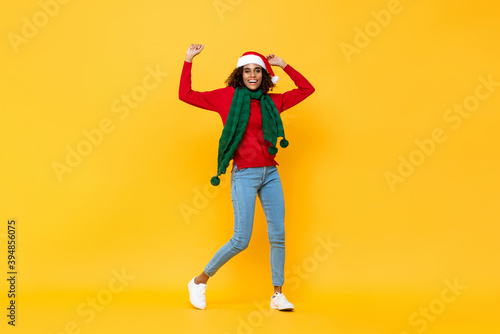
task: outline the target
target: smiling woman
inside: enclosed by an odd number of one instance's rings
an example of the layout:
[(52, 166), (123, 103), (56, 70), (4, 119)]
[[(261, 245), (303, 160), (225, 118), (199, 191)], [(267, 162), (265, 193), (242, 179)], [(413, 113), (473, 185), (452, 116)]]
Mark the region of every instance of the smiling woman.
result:
[[(191, 71), (193, 58), (203, 50), (204, 45), (192, 44), (188, 49), (182, 72), (179, 93), (180, 100), (203, 109), (215, 111), (220, 114), (224, 127), (219, 143), (217, 175), (210, 180), (215, 187), (220, 183), (219, 176), (224, 173), (233, 159), (233, 168), (231, 174), (231, 193), (234, 209), (234, 233), (232, 238), (216, 252), (201, 274), (193, 278), (188, 284), (190, 299), (193, 306), (200, 309), (206, 309), (205, 293), (207, 280), (233, 257), (248, 247), (252, 232), (256, 199), (258, 195), (263, 208), (268, 225), (268, 234), (271, 247), (271, 275), (275, 294), (271, 297), (270, 308), (281, 310), (294, 310), (294, 305), (287, 300), (282, 292), (284, 281), (285, 235), (284, 217), (285, 213), (283, 191), (275, 157), (278, 150), (276, 146), (278, 137), (282, 137), (279, 145), (284, 148), (288, 146), (280, 114), (303, 100), (314, 92), (314, 87), (300, 74), (282, 59), (272, 54), (266, 57), (255, 52), (247, 52), (238, 59), (237, 66), (226, 81), (227, 87), (206, 92), (199, 92), (191, 90)], [(282, 94), (268, 94), (278, 80), (270, 66), (279, 66), (289, 75), (298, 88)]]
[(259, 65), (255, 64), (248, 64), (242, 67), (238, 67), (233, 71), (225, 82), (228, 86), (241, 89), (246, 87), (250, 90), (254, 91), (260, 88), (263, 93), (267, 93), (273, 89), (276, 85), (272, 80), (271, 75)]

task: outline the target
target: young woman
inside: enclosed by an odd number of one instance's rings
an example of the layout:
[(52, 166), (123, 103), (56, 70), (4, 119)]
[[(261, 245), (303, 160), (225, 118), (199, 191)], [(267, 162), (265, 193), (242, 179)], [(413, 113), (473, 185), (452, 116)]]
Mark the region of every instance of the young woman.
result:
[[(268, 224), (268, 235), (271, 246), (270, 257), (274, 294), (271, 298), (270, 308), (281, 310), (293, 310), (294, 306), (287, 300), (282, 292), (284, 279), (285, 241), (284, 218), (285, 213), (283, 191), (275, 160), (277, 137), (283, 137), (280, 142), (281, 147), (288, 147), (288, 142), (284, 137), (284, 131), (280, 113), (294, 106), (312, 94), (315, 89), (305, 78), (282, 59), (272, 54), (266, 57), (254, 52), (247, 52), (238, 59), (237, 66), (226, 81), (227, 87), (207, 92), (200, 92), (191, 90), (191, 72), (193, 58), (203, 50), (204, 44), (191, 44), (187, 51), (182, 71), (179, 90), (179, 99), (194, 106), (217, 112), (221, 117), (224, 127), (219, 143), (219, 150), (217, 175), (211, 179), (212, 185), (217, 186), (220, 182), (218, 176), (225, 173), (230, 161), (234, 160), (231, 175), (231, 193), (234, 211), (234, 233), (231, 239), (219, 249), (206, 266), (201, 274), (193, 278), (188, 285), (190, 301), (195, 308), (206, 309), (205, 293), (207, 281), (232, 257), (247, 248), (252, 233), (256, 196), (259, 196)], [(298, 88), (282, 94), (268, 93), (275, 85), (278, 78), (274, 74), (271, 66), (279, 66), (288, 74)]]

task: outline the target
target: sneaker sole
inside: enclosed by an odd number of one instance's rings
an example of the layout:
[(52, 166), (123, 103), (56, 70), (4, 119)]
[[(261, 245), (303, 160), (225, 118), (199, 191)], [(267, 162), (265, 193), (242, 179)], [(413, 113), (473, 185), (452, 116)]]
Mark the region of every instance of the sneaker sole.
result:
[(270, 304), (270, 308), (273, 309), (281, 311), (289, 311), (294, 310), (293, 306), (292, 308), (284, 308), (280, 309), (272, 304), (272, 301)]

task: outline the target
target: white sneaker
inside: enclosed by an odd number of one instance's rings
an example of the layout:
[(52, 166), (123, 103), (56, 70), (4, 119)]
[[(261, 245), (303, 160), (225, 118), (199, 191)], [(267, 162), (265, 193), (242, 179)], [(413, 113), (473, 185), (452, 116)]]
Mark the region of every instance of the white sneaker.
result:
[(294, 310), (294, 305), (287, 300), (283, 293), (275, 292), (271, 299), (270, 306), (272, 309), (276, 309), (281, 311), (288, 310)]
[(195, 307), (202, 310), (206, 308), (205, 291), (207, 287), (207, 285), (202, 283), (196, 284), (194, 281), (194, 277), (188, 284), (189, 295), (191, 304)]

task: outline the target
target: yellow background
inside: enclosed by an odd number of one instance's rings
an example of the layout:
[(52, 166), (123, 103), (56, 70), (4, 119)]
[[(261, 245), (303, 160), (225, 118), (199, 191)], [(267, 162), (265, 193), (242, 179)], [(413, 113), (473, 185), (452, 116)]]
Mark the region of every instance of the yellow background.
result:
[[(499, 233), (500, 176), (499, 133), (500, 86), (479, 91), (489, 95), (457, 126), (444, 118), (454, 105), (472, 101), (481, 78), (500, 82), (500, 27), (497, 1), (311, 1), (210, 0), (176, 1), (69, 1), (58, 6), (44, 23), (41, 3), (27, 0), (4, 4), (1, 12), (0, 151), (0, 236), (2, 333), (272, 333), (492, 333), (498, 331)], [(227, 177), (215, 190), (208, 183), (216, 168), (217, 143), (222, 127), (218, 114), (188, 106), (177, 99), (178, 84), (186, 48), (192, 43), (206, 43), (204, 51), (194, 59), (193, 88), (200, 91), (220, 88), (244, 51), (273, 52), (293, 66), (315, 86), (316, 93), (283, 115), (290, 146), (277, 154), (286, 200), (287, 255), (286, 266), (289, 285), (283, 290), (296, 307), (294, 314), (262, 311), (254, 302), (266, 305), (272, 292), (265, 221), (259, 205), (250, 247), (222, 268), (209, 282), (207, 311), (193, 310), (188, 303), (186, 283), (200, 273), (215, 251), (232, 236), (232, 210)], [(18, 220), (18, 269), (17, 327), (7, 326), (6, 237), (8, 220)], [(418, 157), (416, 140), (427, 141), (438, 127), (446, 138), (402, 181), (391, 187), (386, 178), (387, 172), (397, 174), (401, 158)], [(98, 129), (103, 119), (111, 128), (72, 171), (57, 177), (53, 163), (66, 164), (67, 146), (75, 150), (86, 138), (82, 131)], [(103, 297), (115, 270), (134, 277), (89, 321), (75, 310), (89, 298)], [(115, 110), (123, 94), (139, 93), (150, 68), (162, 71), (156, 86), (126, 115)], [(18, 45), (11, 41), (35, 15), (39, 22), (38, 31)], [(455, 279), (464, 288), (452, 303), (440, 304), (441, 292)], [(445, 305), (432, 320), (410, 323), (414, 311)], [(342, 45), (360, 46), (359, 30), (371, 29), (368, 44), (346, 57)], [(281, 79), (275, 93), (293, 89), (293, 83), (281, 69), (274, 70)], [(373, 13), (397, 8), (385, 26), (378, 24)], [(319, 240), (334, 242), (336, 248), (327, 253)]]

